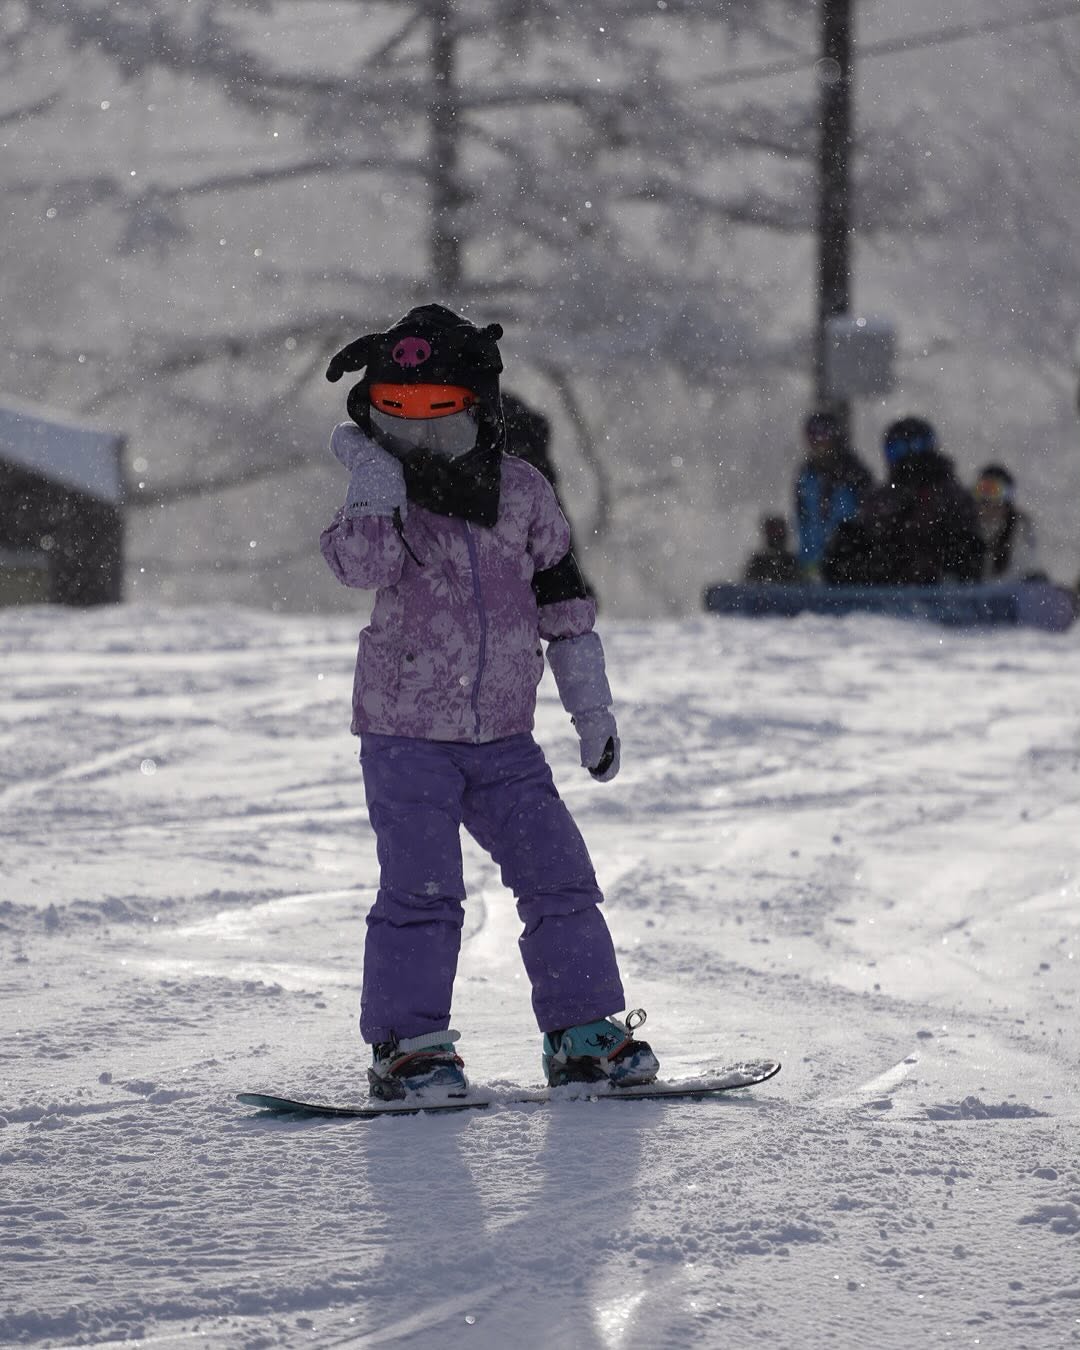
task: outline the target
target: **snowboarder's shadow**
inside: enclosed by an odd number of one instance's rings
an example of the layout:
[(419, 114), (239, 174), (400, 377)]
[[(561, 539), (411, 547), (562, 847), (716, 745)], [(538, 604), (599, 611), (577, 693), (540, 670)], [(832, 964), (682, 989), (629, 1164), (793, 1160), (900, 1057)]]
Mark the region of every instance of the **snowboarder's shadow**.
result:
[[(414, 1329), (421, 1344), (438, 1329), (439, 1345), (475, 1344), (482, 1327), (483, 1344), (573, 1344), (577, 1350), (603, 1350), (609, 1341), (602, 1333), (603, 1318), (625, 1317), (628, 1228), (642, 1187), (639, 1169), (648, 1132), (662, 1108), (577, 1102), (546, 1107), (516, 1107), (475, 1116), (390, 1122), (367, 1137), (372, 1203), (382, 1211), (381, 1242), (386, 1279), (399, 1296), (386, 1316), (399, 1323), (402, 1288), (408, 1288), (410, 1316), (398, 1329), (404, 1345)], [(383, 1316), (371, 1308), (380, 1331), (389, 1331)]]
[[(528, 1208), (502, 1240), (511, 1253), (511, 1266), (535, 1281), (535, 1293), (525, 1305), (530, 1309), (543, 1308), (544, 1323), (530, 1328), (532, 1337), (518, 1333), (518, 1345), (573, 1345), (576, 1350), (607, 1350), (611, 1343), (609, 1332), (613, 1320), (626, 1330), (626, 1314), (639, 1285), (627, 1283), (626, 1272), (636, 1210), (649, 1183), (642, 1171), (648, 1139), (664, 1109), (651, 1103), (619, 1104), (596, 1101), (558, 1104), (540, 1109), (542, 1141), (535, 1157), (536, 1182)], [(507, 1316), (505, 1344), (511, 1344), (515, 1318)], [(547, 1299), (534, 1296), (546, 1290)]]

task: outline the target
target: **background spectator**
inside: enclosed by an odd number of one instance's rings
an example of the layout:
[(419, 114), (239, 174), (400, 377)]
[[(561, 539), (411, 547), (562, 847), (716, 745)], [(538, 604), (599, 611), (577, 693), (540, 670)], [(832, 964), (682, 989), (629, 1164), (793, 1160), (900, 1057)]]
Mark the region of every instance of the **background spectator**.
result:
[[(550, 454), (551, 426), (549, 419), (517, 396), (507, 391), (502, 391), (501, 400), (506, 429), (506, 451), (526, 461), (544, 475), (552, 486), (564, 516), (570, 520), (559, 491), (558, 474)], [(571, 525), (571, 546), (589, 596), (597, 600), (596, 590), (584, 572)]]
[(985, 545), (983, 579), (989, 581), (1046, 579), (1046, 574), (1039, 562), (1037, 541), (1033, 520), (1016, 505), (1016, 486), (1014, 476), (1002, 465), (994, 463), (983, 467), (976, 481), (974, 491), (979, 532)]
[(743, 581), (749, 584), (792, 584), (799, 580), (798, 563), (788, 544), (789, 533), (786, 520), (781, 515), (764, 515), (760, 521), (761, 547), (752, 554), (745, 567)]
[(819, 580), (826, 549), (836, 530), (844, 522), (857, 514), (872, 483), (871, 475), (847, 444), (838, 418), (828, 410), (810, 413), (804, 425), (804, 433), (809, 452), (798, 473), (795, 486), (795, 509), (798, 534), (798, 562), (801, 573), (807, 580)]
[(908, 416), (888, 426), (882, 442), (889, 480), (870, 494), (858, 516), (839, 527), (827, 551), (823, 574), (830, 584), (867, 585), (929, 585), (951, 580), (974, 582), (981, 578), (985, 547), (979, 532), (974, 500), (956, 478), (952, 461), (940, 452), (935, 429), (922, 417)]

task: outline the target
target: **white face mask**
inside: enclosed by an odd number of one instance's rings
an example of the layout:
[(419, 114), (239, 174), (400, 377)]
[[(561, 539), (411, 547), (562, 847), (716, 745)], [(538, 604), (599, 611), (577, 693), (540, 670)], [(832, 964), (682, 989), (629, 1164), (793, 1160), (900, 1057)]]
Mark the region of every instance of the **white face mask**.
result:
[(414, 419), (391, 416), (373, 407), (370, 411), (371, 424), (379, 442), (393, 453), (404, 456), (415, 450), (425, 450), (453, 460), (471, 451), (476, 445), (478, 428), (475, 411), (471, 408), (442, 417)]

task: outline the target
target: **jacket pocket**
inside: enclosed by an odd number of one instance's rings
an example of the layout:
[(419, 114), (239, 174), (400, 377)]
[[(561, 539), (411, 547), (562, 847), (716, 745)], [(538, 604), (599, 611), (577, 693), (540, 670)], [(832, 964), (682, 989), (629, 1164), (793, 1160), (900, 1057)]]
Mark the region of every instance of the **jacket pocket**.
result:
[(400, 644), (375, 636), (370, 629), (364, 629), (360, 635), (354, 690), (354, 704), (369, 707), (373, 700), (383, 702), (396, 698), (401, 682), (402, 652)]

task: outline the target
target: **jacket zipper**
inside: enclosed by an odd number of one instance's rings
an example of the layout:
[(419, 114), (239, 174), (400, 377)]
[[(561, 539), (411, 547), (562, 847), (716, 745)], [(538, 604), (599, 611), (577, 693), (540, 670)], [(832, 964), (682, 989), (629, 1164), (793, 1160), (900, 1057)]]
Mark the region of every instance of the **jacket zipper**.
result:
[(478, 553), (474, 536), (468, 521), (462, 521), (465, 532), (472, 573), (474, 598), (477, 605), (479, 624), (479, 654), (477, 674), (474, 681), (470, 700), (474, 718), (474, 737), (479, 742), (480, 735), (479, 692), (486, 661), (487, 617), (481, 594)]

